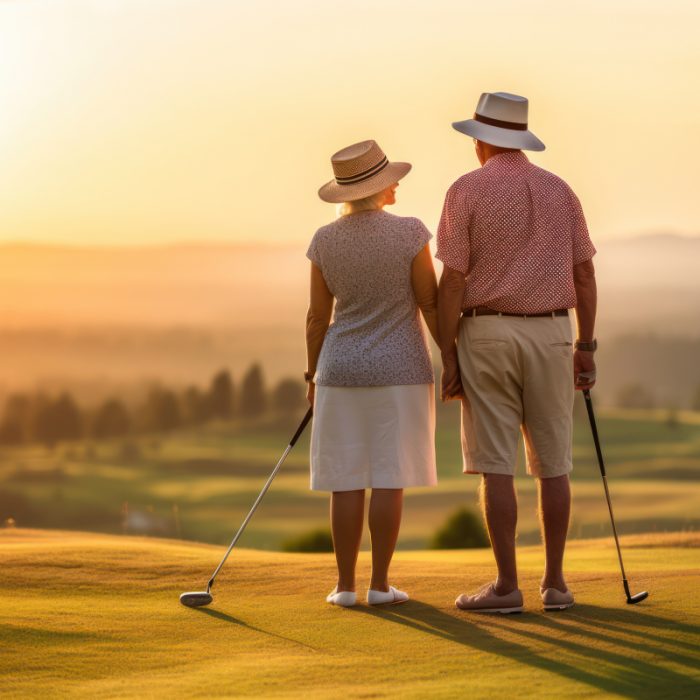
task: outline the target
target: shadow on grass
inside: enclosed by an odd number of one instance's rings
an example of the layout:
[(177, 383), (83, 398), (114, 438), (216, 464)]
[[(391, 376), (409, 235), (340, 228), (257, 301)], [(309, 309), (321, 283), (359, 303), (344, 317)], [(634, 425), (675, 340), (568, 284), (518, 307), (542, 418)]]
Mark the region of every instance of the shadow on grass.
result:
[[(448, 614), (430, 605), (417, 601), (411, 601), (401, 606), (379, 608), (357, 607), (354, 611), (411, 628), (457, 644), (493, 653), (590, 686), (604, 692), (632, 698), (657, 697), (672, 690), (678, 698), (687, 690), (700, 688), (698, 681), (691, 677), (659, 665), (648, 658), (650, 654), (696, 669), (700, 663), (697, 647), (689, 642), (688, 647), (696, 650), (695, 656), (684, 656), (673, 650), (662, 649), (661, 645), (675, 642), (665, 637), (650, 637), (644, 628), (651, 627), (677, 633), (698, 635), (698, 628), (636, 611), (613, 611), (593, 606), (581, 606), (577, 615), (566, 619), (570, 612), (557, 614), (489, 615)], [(524, 638), (523, 643), (496, 636), (493, 631)], [(546, 651), (541, 651), (542, 643), (551, 647)], [(538, 651), (531, 642), (537, 642)], [(608, 627), (611, 619), (615, 624)]]
[(192, 609), (198, 613), (204, 614), (215, 619), (242, 627), (246, 629), (301, 646), (315, 652), (318, 651), (316, 648), (294, 639), (256, 627), (245, 622), (226, 613), (217, 610), (204, 607), (198, 607)]

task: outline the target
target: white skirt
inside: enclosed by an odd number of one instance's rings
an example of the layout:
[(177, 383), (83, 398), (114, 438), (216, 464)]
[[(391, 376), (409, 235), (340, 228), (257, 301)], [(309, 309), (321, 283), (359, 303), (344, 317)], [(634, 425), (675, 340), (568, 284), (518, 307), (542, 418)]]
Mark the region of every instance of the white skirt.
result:
[(316, 386), (310, 451), (311, 461), (311, 490), (344, 491), (371, 488), (385, 488), (396, 489), (415, 486), (429, 486), (437, 484), (435, 452), (435, 401), (433, 384), (357, 387)]

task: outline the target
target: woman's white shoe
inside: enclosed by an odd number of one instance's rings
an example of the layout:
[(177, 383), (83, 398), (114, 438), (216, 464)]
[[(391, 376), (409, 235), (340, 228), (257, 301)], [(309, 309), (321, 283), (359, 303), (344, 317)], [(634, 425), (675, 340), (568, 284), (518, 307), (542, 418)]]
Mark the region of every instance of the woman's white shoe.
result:
[(337, 587), (326, 597), (326, 601), (331, 604), (346, 607), (353, 607), (356, 603), (356, 592), (344, 591), (338, 592)]
[(396, 604), (405, 602), (410, 599), (408, 594), (399, 590), (392, 586), (390, 586), (387, 592), (369, 589), (367, 593), (367, 602), (369, 605), (390, 604)]

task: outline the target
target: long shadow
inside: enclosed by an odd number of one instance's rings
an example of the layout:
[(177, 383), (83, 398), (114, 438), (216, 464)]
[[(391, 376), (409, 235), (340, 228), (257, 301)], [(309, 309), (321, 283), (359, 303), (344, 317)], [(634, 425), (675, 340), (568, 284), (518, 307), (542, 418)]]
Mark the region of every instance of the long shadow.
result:
[[(609, 609), (587, 604), (577, 604), (576, 607), (566, 612), (566, 618), (574, 620), (580, 624), (589, 624), (617, 633), (630, 635), (637, 634), (647, 642), (652, 641), (671, 646), (675, 646), (700, 655), (700, 627), (648, 614), (637, 608), (631, 609)], [(670, 634), (676, 633), (692, 636), (693, 641), (686, 641), (666, 636), (649, 633), (647, 629), (636, 631), (635, 627), (654, 628)], [(695, 664), (699, 663), (696, 659)]]
[[(606, 692), (633, 698), (658, 695), (660, 689), (680, 689), (696, 683), (690, 677), (653, 665), (634, 657), (600, 650), (567, 639), (555, 638), (543, 632), (535, 632), (531, 626), (539, 624), (552, 631), (560, 631), (560, 623), (527, 613), (498, 620), (498, 616), (479, 617), (479, 626), (466, 617), (449, 615), (428, 604), (413, 600), (400, 606), (382, 609), (362, 607), (352, 608), (357, 612), (398, 624), (451, 642), (497, 654), (593, 687)], [(534, 651), (532, 646), (499, 638), (484, 628), (483, 623), (494, 624), (499, 629), (548, 644), (553, 648), (551, 653), (544, 654)], [(558, 649), (564, 649), (579, 656), (583, 663), (575, 666), (556, 657)], [(606, 665), (616, 665), (612, 675), (606, 675)], [(622, 640), (606, 636), (606, 641), (619, 645)]]
[(318, 652), (316, 648), (294, 639), (253, 626), (244, 621), (234, 617), (226, 613), (217, 610), (204, 607), (199, 607), (192, 609), (199, 613), (204, 614), (222, 621), (232, 624), (275, 638), (301, 646), (313, 651)]
[[(687, 677), (657, 666), (649, 666), (648, 662), (639, 660), (634, 652), (639, 649), (644, 653), (662, 657), (670, 661), (697, 670), (700, 666), (700, 653), (693, 656), (685, 656), (674, 650), (668, 650), (649, 645), (649, 637), (642, 631), (632, 632), (626, 628), (621, 632), (635, 639), (608, 635), (598, 630), (592, 630), (585, 625), (585, 620), (578, 618), (576, 626), (565, 623), (565, 615), (553, 614), (537, 616), (525, 616), (513, 625), (508, 625), (508, 630), (538, 641), (545, 642), (553, 640), (548, 631), (582, 636), (622, 649), (628, 649), (634, 656), (628, 656), (609, 649), (601, 650), (593, 646), (581, 645), (562, 637), (557, 637), (556, 645), (599, 661), (603, 658), (606, 663), (615, 664), (626, 670), (640, 671), (640, 665), (644, 667), (645, 682), (654, 679), (660, 683), (672, 682), (667, 675), (671, 673), (687, 682), (692, 680)], [(505, 628), (506, 623), (500, 620), (494, 620), (496, 625)], [(537, 626), (546, 628), (540, 631), (534, 630)]]

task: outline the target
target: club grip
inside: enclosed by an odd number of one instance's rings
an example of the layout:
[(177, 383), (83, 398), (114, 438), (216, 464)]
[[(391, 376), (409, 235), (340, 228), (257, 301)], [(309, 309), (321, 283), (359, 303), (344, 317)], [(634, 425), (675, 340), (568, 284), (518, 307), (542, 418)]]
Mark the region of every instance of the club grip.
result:
[(313, 409), (314, 408), (310, 407), (307, 412), (290, 442), (289, 445), (293, 447), (311, 419), (313, 414)]

